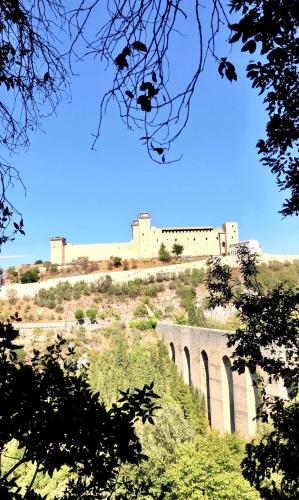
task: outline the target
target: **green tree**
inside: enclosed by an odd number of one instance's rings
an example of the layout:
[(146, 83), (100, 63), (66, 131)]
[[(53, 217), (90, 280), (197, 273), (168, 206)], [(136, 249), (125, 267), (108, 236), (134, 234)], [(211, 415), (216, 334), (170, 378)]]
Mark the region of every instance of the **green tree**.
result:
[(30, 283), (38, 282), (39, 278), (39, 273), (38, 269), (34, 268), (35, 269), (30, 269), (21, 274), (20, 278), (21, 284)]
[(171, 464), (167, 472), (167, 476), (170, 484), (170, 491), (166, 496), (167, 499), (176, 500), (197, 500), (206, 498), (212, 500), (228, 499), (233, 500), (257, 500), (261, 497), (249, 484), (242, 476), (240, 463), (243, 456), (243, 444), (237, 437), (228, 435), (221, 437), (215, 432), (211, 432), (203, 436), (199, 436), (194, 442), (180, 445), (176, 451), (176, 456), (173, 464)]
[(171, 259), (171, 255), (169, 251), (166, 248), (164, 243), (161, 243), (158, 254), (159, 258), (160, 261), (165, 262), (169, 262)]
[(91, 309), (87, 309), (85, 313), (88, 318), (89, 318), (91, 323), (95, 321), (97, 316), (97, 309), (95, 308), (89, 308)]
[[(298, 467), (299, 447), (298, 433), (299, 403), (298, 399), (299, 387), (299, 318), (298, 314), (299, 300), (299, 289), (284, 283), (278, 284), (269, 289), (262, 288), (258, 270), (256, 265), (257, 259), (256, 255), (250, 254), (246, 248), (241, 248), (238, 255), (244, 288), (243, 292), (235, 291), (231, 270), (222, 266), (220, 259), (211, 260), (208, 281), (211, 307), (233, 303), (243, 326), (236, 329), (235, 333), (228, 333), (228, 346), (234, 348), (232, 369), (242, 374), (246, 367), (253, 373), (260, 369), (264, 375), (259, 382), (261, 402), (257, 416), (263, 422), (270, 422), (270, 430), (260, 439), (246, 445), (246, 456), (243, 462), (243, 474), (258, 490), (265, 499), (292, 499), (297, 497), (299, 489)], [(282, 380), (289, 397), (270, 397), (265, 390), (266, 378), (268, 383)]]
[(172, 252), (175, 256), (177, 258), (182, 255), (184, 249), (183, 245), (182, 245), (175, 243), (172, 248)]
[(79, 308), (77, 308), (74, 313), (75, 317), (76, 318), (78, 322), (83, 322), (84, 320), (84, 313), (83, 309)]
[[(0, 323), (0, 382), (1, 412), (0, 446), (1, 464), (6, 453), (6, 449), (12, 440), (16, 440), (19, 452), (12, 464), (0, 473), (0, 498), (41, 498), (35, 491), (35, 482), (37, 475), (48, 473), (51, 477), (54, 472), (66, 467), (73, 472), (68, 478), (63, 498), (102, 498), (114, 488), (120, 466), (126, 462), (138, 464), (145, 458), (141, 451), (141, 446), (135, 430), (135, 424), (140, 419), (151, 422), (156, 406), (152, 399), (158, 397), (153, 391), (153, 385), (147, 386), (140, 390), (128, 391), (109, 410), (99, 398), (99, 394), (94, 393), (89, 385), (87, 371), (80, 369), (75, 359), (73, 347), (65, 348), (65, 340), (58, 336), (54, 344), (48, 347), (46, 353), (42, 354), (35, 349), (31, 363), (17, 362), (15, 351), (22, 346), (15, 344), (18, 334), (10, 323)], [(18, 485), (18, 468), (24, 465), (32, 466), (33, 475), (26, 486), (24, 497)]]

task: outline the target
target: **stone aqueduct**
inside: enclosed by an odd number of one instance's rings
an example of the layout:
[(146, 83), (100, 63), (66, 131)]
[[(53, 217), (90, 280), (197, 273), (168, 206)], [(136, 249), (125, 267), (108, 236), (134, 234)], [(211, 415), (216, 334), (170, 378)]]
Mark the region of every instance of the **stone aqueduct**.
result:
[(252, 375), (247, 371), (240, 375), (232, 371), (230, 358), (232, 351), (227, 346), (226, 331), (162, 323), (158, 323), (156, 330), (161, 338), (163, 338), (169, 350), (169, 355), (176, 364), (186, 383), (190, 384), (205, 396), (208, 416), (211, 426), (223, 432), (237, 432), (241, 435), (249, 437), (254, 435), (256, 430), (256, 422), (254, 418), (256, 414), (257, 400), (257, 390), (253, 383)]

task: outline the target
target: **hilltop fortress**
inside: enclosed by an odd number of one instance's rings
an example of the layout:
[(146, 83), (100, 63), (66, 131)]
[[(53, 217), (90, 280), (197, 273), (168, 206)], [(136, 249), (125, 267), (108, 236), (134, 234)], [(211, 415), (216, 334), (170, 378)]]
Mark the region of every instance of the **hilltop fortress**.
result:
[(183, 256), (190, 256), (228, 255), (230, 252), (230, 247), (239, 242), (238, 231), (238, 224), (235, 222), (225, 222), (222, 226), (215, 228), (208, 226), (184, 227), (165, 227), (159, 228), (151, 225), (151, 216), (146, 212), (142, 212), (132, 224), (132, 239), (128, 242), (119, 243), (89, 244), (72, 244), (66, 241), (65, 237), (54, 237), (50, 239), (51, 243), (51, 262), (60, 265), (68, 264), (80, 257), (87, 257), (91, 261), (107, 260), (112, 256), (118, 256), (124, 259), (142, 259), (157, 258), (161, 244), (164, 243), (167, 249), (171, 251), (173, 244), (177, 243), (184, 246)]

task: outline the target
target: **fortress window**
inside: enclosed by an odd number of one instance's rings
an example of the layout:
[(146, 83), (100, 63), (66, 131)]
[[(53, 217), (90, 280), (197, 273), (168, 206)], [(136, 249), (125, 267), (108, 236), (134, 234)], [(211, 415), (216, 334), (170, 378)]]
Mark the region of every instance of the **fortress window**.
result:
[(197, 241), (195, 240), (197, 239), (193, 238), (194, 241)]
[(218, 240), (219, 239), (217, 235), (216, 240)]
[(177, 241), (176, 237), (175, 240), (176, 241)]
[(207, 236), (205, 239), (208, 240)]
[(225, 246), (225, 242), (222, 242), (222, 246), (224, 249)]

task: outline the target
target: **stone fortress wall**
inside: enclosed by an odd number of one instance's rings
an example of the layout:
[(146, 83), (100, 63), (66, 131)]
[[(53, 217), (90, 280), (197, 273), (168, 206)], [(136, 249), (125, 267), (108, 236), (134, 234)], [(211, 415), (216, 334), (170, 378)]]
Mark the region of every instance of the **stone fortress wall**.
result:
[(129, 242), (105, 244), (72, 244), (66, 241), (65, 237), (57, 237), (51, 238), (51, 262), (61, 265), (68, 264), (79, 257), (88, 257), (90, 261), (107, 260), (112, 256), (118, 256), (124, 259), (146, 259), (159, 257), (157, 256), (162, 242), (170, 252), (174, 243), (176, 243), (184, 246), (184, 256), (228, 255), (230, 246), (239, 242), (238, 231), (238, 224), (235, 222), (225, 222), (222, 226), (215, 228), (209, 226), (187, 227), (169, 227), (159, 228), (151, 225), (151, 218), (148, 213), (142, 212), (132, 224), (132, 238)]

